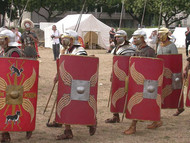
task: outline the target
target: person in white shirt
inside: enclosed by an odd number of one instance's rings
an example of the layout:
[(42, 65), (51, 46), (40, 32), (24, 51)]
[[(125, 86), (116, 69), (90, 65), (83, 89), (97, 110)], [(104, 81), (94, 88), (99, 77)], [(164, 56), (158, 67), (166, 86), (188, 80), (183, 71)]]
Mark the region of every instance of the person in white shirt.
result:
[(171, 31), (169, 31), (170, 41), (174, 43), (176, 42), (176, 38), (175, 37)]
[(53, 50), (54, 60), (55, 60), (59, 57), (60, 51), (60, 43), (59, 39), (61, 35), (60, 34), (56, 27), (56, 25), (53, 25), (52, 28), (52, 35), (51, 33), (52, 43)]
[(16, 42), (20, 42), (21, 35), (23, 35), (19, 32), (18, 28), (15, 28), (15, 36), (16, 34), (15, 39)]
[(157, 30), (156, 30), (152, 31), (152, 32), (150, 36), (148, 42), (149, 40), (149, 44), (148, 45), (154, 49), (155, 50), (156, 50), (157, 38)]

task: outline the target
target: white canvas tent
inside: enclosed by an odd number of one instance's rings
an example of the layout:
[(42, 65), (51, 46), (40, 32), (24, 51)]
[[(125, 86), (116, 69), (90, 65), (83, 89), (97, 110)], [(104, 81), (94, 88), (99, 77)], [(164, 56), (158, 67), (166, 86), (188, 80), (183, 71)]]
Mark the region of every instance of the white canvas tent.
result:
[[(78, 31), (79, 37), (80, 35), (87, 44), (88, 41), (89, 45), (91, 44), (97, 44), (101, 47), (107, 49), (109, 46), (109, 32), (111, 28), (103, 23), (97, 19), (91, 14), (83, 14), (81, 19), (79, 29), (78, 27)], [(64, 18), (56, 23), (54, 24), (56, 25), (58, 30), (62, 33), (66, 30), (70, 29), (74, 30), (78, 20), (80, 14), (76, 14), (74, 15), (69, 15)], [(52, 47), (51, 35), (52, 31), (52, 25), (44, 29), (45, 48), (46, 47)]]
[(187, 28), (185, 27), (176, 27), (173, 33), (174, 37), (176, 38), (176, 42), (175, 43), (178, 49), (179, 48), (185, 48), (185, 40), (186, 38), (185, 33), (187, 30)]

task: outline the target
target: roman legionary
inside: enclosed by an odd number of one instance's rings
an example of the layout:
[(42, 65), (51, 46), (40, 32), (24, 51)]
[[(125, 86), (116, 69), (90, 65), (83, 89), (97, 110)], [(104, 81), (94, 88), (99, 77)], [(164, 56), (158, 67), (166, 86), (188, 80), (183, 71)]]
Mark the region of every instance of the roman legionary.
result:
[[(140, 29), (136, 30), (133, 34), (133, 42), (135, 46), (136, 44), (137, 48), (135, 56), (136, 54), (136, 56), (145, 57), (153, 57), (157, 56), (155, 54), (155, 50), (148, 46), (146, 42), (145, 41), (146, 37), (146, 33), (143, 30)], [(124, 134), (128, 135), (133, 134), (136, 132), (136, 125), (138, 121), (139, 120), (134, 120), (133, 118), (130, 119), (133, 119), (133, 120), (129, 129), (125, 131), (124, 130)], [(139, 78), (141, 78), (140, 76)], [(130, 90), (129, 88), (128, 90)]]
[(30, 58), (36, 59), (37, 57), (37, 53), (35, 45), (35, 43), (38, 43), (38, 39), (35, 33), (34, 34), (31, 30), (34, 26), (33, 22), (29, 19), (24, 19), (26, 20), (23, 20), (21, 25), (24, 30), (25, 28), (25, 31), (21, 36), (22, 50), (24, 51), (25, 57)]
[[(2, 51), (2, 56), (9, 57), (23, 57), (24, 55), (22, 51), (18, 48), (19, 44), (15, 41), (15, 35), (12, 31), (7, 29), (3, 29), (0, 33), (0, 46), (2, 47), (3, 53)], [(1, 142), (10, 142), (11, 139), (10, 136), (9, 132), (3, 132), (2, 135)], [(26, 138), (28, 139), (32, 136), (32, 132), (31, 131), (27, 131), (26, 134)]]
[[(172, 42), (170, 40), (171, 37), (169, 35), (169, 31), (168, 29), (163, 27), (164, 28), (160, 28), (158, 31), (158, 36), (159, 44), (157, 52), (157, 55), (165, 55), (174, 54), (178, 54), (178, 51), (176, 45)], [(180, 107), (182, 108), (178, 108), (177, 112), (174, 114), (172, 115), (177, 116), (180, 114), (184, 111), (184, 108)]]
[[(67, 30), (62, 36), (62, 42), (63, 48), (60, 54), (62, 55), (66, 54), (70, 55), (87, 56), (87, 53), (78, 41), (78, 36), (77, 32), (76, 32), (72, 30)], [(64, 123), (65, 125), (65, 130), (63, 134), (57, 136), (56, 139), (58, 140), (71, 139), (73, 138), (73, 134), (71, 129), (71, 125), (69, 124)], [(60, 122), (58, 123), (56, 122), (55, 121), (52, 123), (47, 124), (48, 127), (60, 127), (61, 125), (59, 123), (63, 123), (64, 122), (59, 120), (61, 120), (61, 117), (59, 115), (56, 117)], [(97, 124), (93, 125), (89, 125), (89, 131), (90, 135), (94, 135), (94, 132), (95, 134)], [(54, 82), (57, 82), (58, 80), (58, 73), (55, 78)], [(57, 106), (59, 107), (59, 102)]]
[(2, 50), (1, 56), (12, 57), (22, 57), (23, 55), (22, 51), (18, 48), (19, 44), (16, 42), (15, 41), (15, 35), (11, 30), (5, 29), (0, 32), (0, 37), (1, 41), (0, 42)]
[[(120, 30), (116, 32), (115, 37), (117, 46), (112, 50), (112, 54), (115, 55), (129, 56), (133, 56), (135, 53), (136, 49), (132, 47), (127, 39), (127, 34), (124, 30)], [(113, 108), (117, 108), (118, 109), (112, 109), (112, 106), (111, 104), (111, 112), (113, 113), (113, 117), (111, 118), (106, 119), (105, 122), (106, 123), (113, 123), (120, 122), (119, 114), (119, 109), (117, 107), (113, 107)], [(111, 81), (112, 83), (113, 75), (114, 74), (111, 74), (110, 82)], [(117, 104), (122, 104), (123, 103), (119, 103)], [(121, 112), (124, 110), (122, 109), (121, 109), (122, 111), (120, 111)], [(126, 62), (128, 61), (123, 61)], [(126, 60), (125, 58), (124, 60)], [(121, 92), (120, 94), (122, 94)], [(124, 97), (123, 99), (125, 99)], [(116, 104), (118, 103), (114, 103)], [(113, 85), (112, 86), (113, 88)], [(112, 100), (112, 97), (111, 98)]]

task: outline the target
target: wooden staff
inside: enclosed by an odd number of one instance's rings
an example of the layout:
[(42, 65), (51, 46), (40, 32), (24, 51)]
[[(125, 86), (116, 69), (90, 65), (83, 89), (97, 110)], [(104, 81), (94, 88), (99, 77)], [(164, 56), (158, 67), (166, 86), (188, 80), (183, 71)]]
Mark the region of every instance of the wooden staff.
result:
[(112, 83), (111, 81), (110, 93), (109, 95), (108, 106), (109, 107), (111, 99), (112, 93)]
[(57, 95), (54, 102), (52, 109), (50, 113), (50, 114), (47, 124), (49, 124), (53, 111), (54, 110), (57, 99), (58, 93)]
[(181, 91), (180, 96), (178, 103), (178, 110), (180, 108), (180, 104), (183, 94), (185, 82), (186, 80), (184, 78)]
[(122, 118), (122, 122), (123, 122), (125, 111), (126, 113), (127, 103), (127, 96), (128, 92), (126, 95), (126, 97), (124, 106)]
[(56, 84), (58, 82), (54, 82), (54, 85), (53, 86), (50, 94), (48, 100), (46, 104), (46, 106), (44, 110), (43, 115), (45, 113), (50, 100), (53, 92)]

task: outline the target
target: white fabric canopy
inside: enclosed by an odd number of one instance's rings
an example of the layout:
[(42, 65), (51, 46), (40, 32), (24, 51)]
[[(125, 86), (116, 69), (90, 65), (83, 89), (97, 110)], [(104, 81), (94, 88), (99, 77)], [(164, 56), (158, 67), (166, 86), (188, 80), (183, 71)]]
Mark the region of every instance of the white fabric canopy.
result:
[[(81, 19), (79, 28), (78, 29), (78, 34), (84, 39), (85, 34), (89, 32), (93, 32), (97, 34), (98, 38), (98, 42), (97, 44), (103, 48), (108, 49), (109, 45), (109, 32), (111, 29), (112, 28), (108, 26), (103, 23), (97, 19), (91, 14), (83, 14)], [(80, 14), (76, 14), (72, 15), (69, 15), (64, 18), (56, 23), (55, 24), (61, 35), (65, 30), (71, 29), (74, 30), (78, 20)], [(52, 47), (51, 39), (52, 25), (45, 28), (44, 27), (44, 31), (45, 47)], [(91, 36), (93, 35), (91, 34), (87, 34)], [(93, 39), (92, 36), (91, 38)]]
[(185, 40), (186, 38), (185, 33), (187, 30), (187, 28), (185, 27), (176, 27), (173, 33), (174, 37), (176, 38), (176, 42), (175, 43), (178, 49), (179, 48), (185, 48)]

